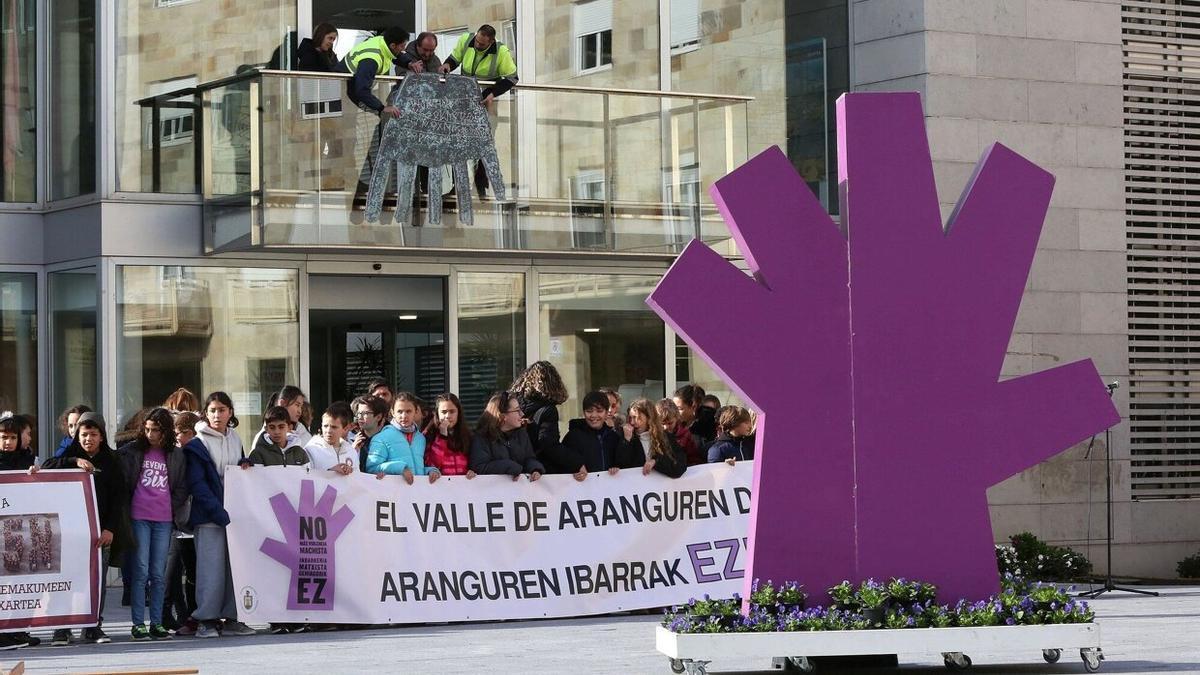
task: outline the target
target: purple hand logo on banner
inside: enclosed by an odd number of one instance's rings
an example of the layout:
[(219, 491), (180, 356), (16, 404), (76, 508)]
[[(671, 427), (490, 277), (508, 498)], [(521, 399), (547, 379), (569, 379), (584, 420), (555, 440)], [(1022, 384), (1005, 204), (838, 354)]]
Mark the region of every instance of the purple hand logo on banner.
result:
[[(758, 427), (746, 586), (756, 579), (797, 579), (816, 594), (844, 579), (897, 576), (935, 581), (943, 598), (982, 598), (999, 590), (986, 493), (987, 488), (1120, 421), (1092, 362), (1086, 360), (1000, 382), (1000, 373), (1054, 183), (1051, 175), (997, 143), (987, 150), (943, 230), (919, 95), (907, 93), (859, 93), (842, 96), (837, 105), (842, 227), (835, 225), (777, 147), (765, 151), (712, 186), (713, 197), (754, 277), (748, 276), (698, 240), (690, 243), (646, 302), (762, 414)], [(749, 334), (713, 317), (713, 306), (737, 308), (739, 320), (755, 327)]]
[(350, 508), (344, 504), (335, 514), (333, 508), (338, 491), (330, 485), (326, 487), (319, 501), (315, 501), (315, 486), (312, 480), (302, 480), (299, 508), (295, 508), (284, 493), (275, 494), (270, 500), (274, 514), (285, 536), (285, 541), (266, 539), (259, 550), (292, 571), (287, 606), (288, 610), (330, 611), (334, 609), (335, 589), (335, 542), (354, 517)]

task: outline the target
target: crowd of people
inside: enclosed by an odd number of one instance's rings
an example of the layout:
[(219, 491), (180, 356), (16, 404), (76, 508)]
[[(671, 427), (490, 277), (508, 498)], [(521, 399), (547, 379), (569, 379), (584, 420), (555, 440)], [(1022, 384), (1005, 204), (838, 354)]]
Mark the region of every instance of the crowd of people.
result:
[[(202, 400), (184, 387), (177, 390), (160, 406), (139, 411), (125, 427), (123, 442), (114, 450), (104, 417), (82, 404), (66, 409), (59, 420), (64, 435), (53, 455), (38, 465), (32, 441), (34, 424), (24, 415), (0, 416), (0, 470), (80, 469), (93, 475), (99, 519), (102, 568), (120, 567), (135, 641), (188, 636), (253, 635), (256, 631), (238, 620), (225, 529), (231, 521), (224, 504), (224, 472), (227, 467), (297, 466), (339, 475), (372, 474), (380, 480), (392, 475), (411, 485), (420, 476), (432, 484), (444, 476), (504, 475), (533, 482), (548, 474), (566, 474), (581, 482), (593, 473), (618, 474), (622, 469), (677, 478), (691, 465), (753, 459), (755, 422), (746, 408), (726, 405), (693, 383), (656, 402), (641, 397), (625, 406), (616, 390), (602, 387), (585, 395), (581, 401), (582, 417), (570, 420), (561, 434), (559, 408), (569, 395), (554, 365), (540, 360), (521, 373), (507, 390), (493, 394), (475, 424), (468, 423), (458, 396), (445, 392), (429, 402), (377, 379), (353, 402), (336, 401), (323, 411), (315, 435), (306, 422), (307, 396), (298, 386), (286, 386), (272, 396), (249, 451), (243, 447), (233, 400), (223, 391), (214, 391)], [(80, 633), (79, 640), (90, 644), (111, 641), (102, 628), (105, 601), (101, 592), (100, 621)], [(41, 642), (25, 633), (0, 633), (0, 648), (9, 650)], [(69, 645), (76, 638), (70, 629), (55, 630), (52, 645)], [(307, 630), (308, 626), (275, 624), (269, 629), (276, 633)]]

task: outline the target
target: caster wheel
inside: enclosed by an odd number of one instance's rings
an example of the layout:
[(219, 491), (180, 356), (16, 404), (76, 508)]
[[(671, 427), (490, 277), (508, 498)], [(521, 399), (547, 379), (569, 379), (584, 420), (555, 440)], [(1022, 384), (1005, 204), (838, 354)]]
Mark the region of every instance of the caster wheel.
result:
[(1061, 657), (1061, 649), (1042, 649), (1042, 655), (1045, 661), (1050, 664), (1057, 663)]
[(947, 669), (958, 671), (965, 670), (971, 666), (972, 662), (969, 656), (965, 654), (954, 652), (956, 653), (948, 653), (944, 654), (944, 664)]
[(1081, 656), (1085, 670), (1088, 672), (1095, 672), (1099, 671), (1103, 657), (1102, 652), (1098, 649), (1081, 649)]
[(797, 657), (788, 657), (785, 669), (793, 672), (810, 673), (815, 670), (815, 665), (806, 657), (801, 656)]
[(672, 672), (678, 675), (685, 672), (685, 667), (682, 661), (678, 659), (670, 659), (670, 668)]

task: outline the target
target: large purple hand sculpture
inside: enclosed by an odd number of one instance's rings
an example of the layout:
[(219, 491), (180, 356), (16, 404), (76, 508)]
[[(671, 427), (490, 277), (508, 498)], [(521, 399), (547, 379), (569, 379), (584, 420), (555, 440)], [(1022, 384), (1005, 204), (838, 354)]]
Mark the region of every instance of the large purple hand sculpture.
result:
[[(646, 301), (762, 414), (758, 428), (747, 586), (755, 579), (798, 579), (816, 596), (840, 580), (903, 576), (936, 582), (944, 599), (985, 597), (999, 588), (985, 489), (1116, 423), (1119, 418), (1090, 360), (1000, 382), (1000, 371), (1053, 186), (1054, 177), (997, 143), (987, 151), (943, 230), (918, 94), (864, 93), (844, 95), (837, 104), (839, 171), (844, 231), (838, 230), (777, 147), (767, 150), (715, 184), (711, 192), (754, 276), (749, 277), (698, 241), (690, 244)], [(711, 306), (739, 307), (738, 322), (755, 330), (734, 330), (711, 314)]]

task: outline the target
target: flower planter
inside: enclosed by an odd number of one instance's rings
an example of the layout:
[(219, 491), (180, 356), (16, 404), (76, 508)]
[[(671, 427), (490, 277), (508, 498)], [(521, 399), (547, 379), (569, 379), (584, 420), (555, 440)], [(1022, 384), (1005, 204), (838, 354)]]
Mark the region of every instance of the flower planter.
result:
[(1078, 649), (1086, 672), (1098, 671), (1103, 657), (1100, 646), (1100, 629), (1097, 623), (961, 628), (885, 629), (861, 630), (705, 634), (675, 633), (661, 626), (656, 627), (656, 649), (669, 658), (673, 672), (706, 675), (708, 662), (714, 657), (721, 657), (723, 669), (737, 661), (766, 661), (805, 672), (812, 671), (811, 657), (920, 653), (941, 654), (948, 669), (964, 669), (972, 664), (968, 652), (1040, 653), (1045, 661), (1055, 663), (1065, 649)]

